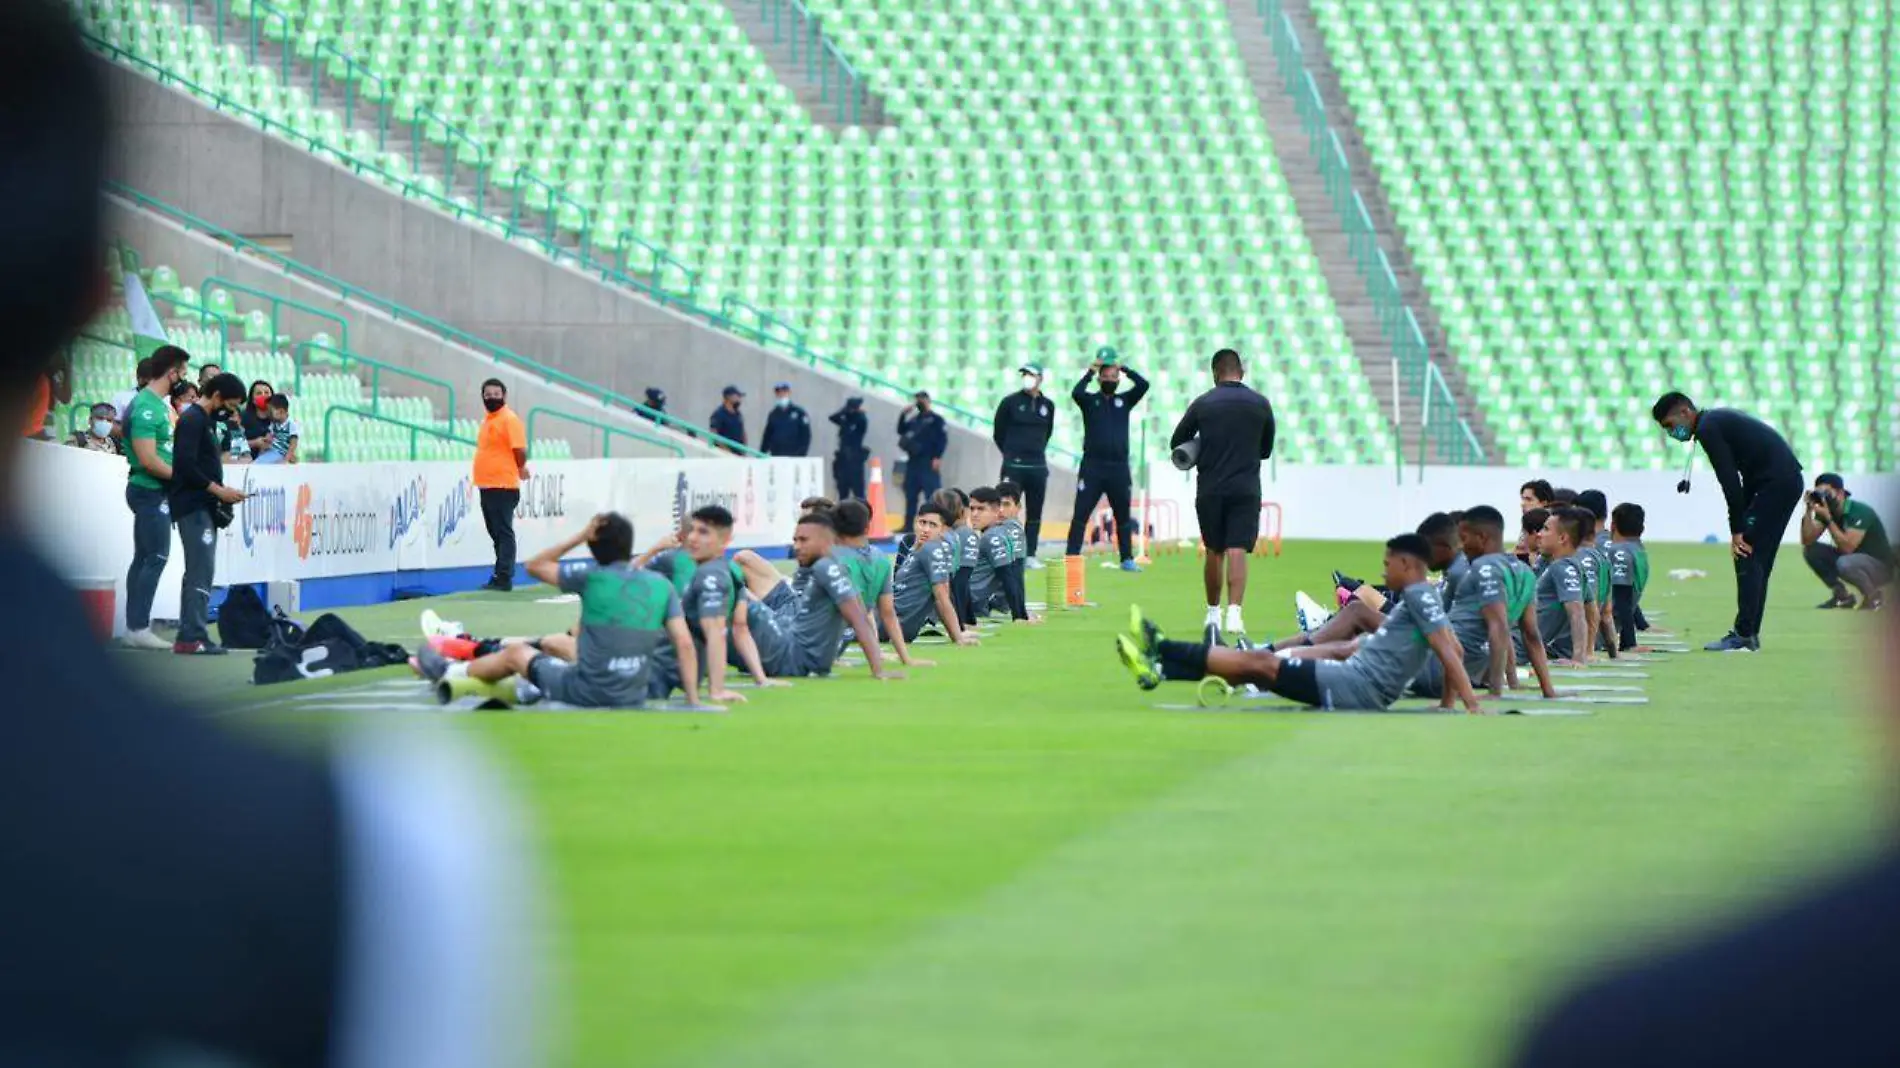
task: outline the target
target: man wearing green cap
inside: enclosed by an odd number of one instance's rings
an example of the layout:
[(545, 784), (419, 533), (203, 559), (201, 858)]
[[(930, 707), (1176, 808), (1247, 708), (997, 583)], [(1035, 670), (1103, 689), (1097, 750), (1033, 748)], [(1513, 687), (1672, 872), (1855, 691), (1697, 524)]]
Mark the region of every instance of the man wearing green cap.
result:
[(993, 422), (993, 439), (1003, 456), (1001, 478), (1022, 487), (1027, 513), (1025, 517), (1026, 565), (1033, 569), (1040, 566), (1036, 556), (1048, 478), (1046, 449), (1053, 432), (1054, 405), (1040, 391), (1046, 373), (1039, 364), (1030, 363), (1019, 368), (1022, 387), (999, 403)]
[[(1084, 424), (1083, 456), (1067, 546), (1067, 555), (1079, 555), (1091, 512), (1105, 494), (1114, 520), (1122, 571), (1139, 571), (1133, 555), (1130, 510), (1133, 477), (1129, 463), (1131, 413), (1150, 388), (1147, 379), (1123, 365), (1115, 348), (1104, 346), (1097, 350), (1094, 362), (1074, 388), (1072, 398), (1082, 412)], [(1124, 374), (1135, 384), (1129, 392), (1118, 392)]]

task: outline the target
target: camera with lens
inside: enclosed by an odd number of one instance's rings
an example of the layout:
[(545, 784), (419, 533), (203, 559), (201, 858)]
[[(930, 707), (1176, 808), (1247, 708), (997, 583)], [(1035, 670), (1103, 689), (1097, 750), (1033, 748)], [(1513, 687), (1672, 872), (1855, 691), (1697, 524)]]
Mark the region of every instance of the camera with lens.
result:
[(1819, 490), (1812, 490), (1807, 495), (1808, 500), (1813, 504), (1820, 507), (1828, 507), (1830, 504), (1830, 499), (1826, 494)]

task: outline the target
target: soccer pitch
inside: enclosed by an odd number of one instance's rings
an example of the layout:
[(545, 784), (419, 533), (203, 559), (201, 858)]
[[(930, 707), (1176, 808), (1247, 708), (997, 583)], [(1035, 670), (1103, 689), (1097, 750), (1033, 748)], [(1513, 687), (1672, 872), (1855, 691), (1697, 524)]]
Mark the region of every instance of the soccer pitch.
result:
[[(1140, 693), (1114, 657), (1110, 641), (1136, 599), (1169, 631), (1191, 637), (1200, 620), (1198, 559), (1166, 556), (1142, 576), (1090, 568), (1091, 611), (1057, 612), (1047, 626), (1007, 628), (978, 649), (921, 648), (939, 662), (902, 682), (874, 683), (861, 670), (764, 694), (724, 715), (482, 714), (455, 718), (512, 772), (537, 828), (556, 923), (562, 1063), (582, 1066), (1411, 1065), (1473, 1066), (1497, 1060), (1525, 1014), (1572, 968), (1663, 932), (1724, 917), (1872, 840), (1887, 802), (1865, 679), (1876, 618), (1810, 609), (1825, 591), (1785, 553), (1759, 655), (1683, 654), (1644, 666), (1647, 704), (1560, 718), (1170, 712), (1155, 704), (1193, 702), (1192, 686)], [(1721, 635), (1733, 606), (1724, 548), (1658, 546), (1646, 607), (1693, 645)], [(1304, 543), (1254, 565), (1247, 621), (1258, 639), (1291, 633), (1294, 589), (1323, 594), (1330, 568), (1377, 577), (1378, 546)], [(574, 607), (538, 604), (537, 590), (430, 602), (479, 634), (562, 630)], [(242, 705), (338, 688), (248, 688), (249, 657), (222, 664), (150, 662), (182, 685), (218, 672), (220, 699)], [(369, 637), (415, 644), (417, 601), (344, 612)], [(399, 677), (381, 673), (336, 680), (353, 688)], [(1707, 570), (1705, 580), (1671, 581), (1678, 566)]]

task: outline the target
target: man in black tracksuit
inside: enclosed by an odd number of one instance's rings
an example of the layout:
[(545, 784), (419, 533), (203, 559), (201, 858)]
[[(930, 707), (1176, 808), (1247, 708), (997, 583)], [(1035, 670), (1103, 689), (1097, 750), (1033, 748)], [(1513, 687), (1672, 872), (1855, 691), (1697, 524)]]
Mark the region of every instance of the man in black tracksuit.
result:
[(1054, 404), (1042, 394), (1040, 387), (1045, 377), (1044, 369), (1035, 363), (1020, 367), (1023, 388), (1005, 398), (998, 406), (993, 422), (993, 438), (1003, 457), (1000, 477), (1023, 487), (1026, 514), (1024, 520), (1028, 565), (1037, 567), (1036, 556), (1048, 480), (1046, 449), (1053, 431)]
[(833, 460), (833, 472), (838, 500), (866, 498), (865, 467), (869, 455), (864, 443), (868, 428), (868, 418), (863, 411), (863, 397), (853, 397), (846, 400), (844, 407), (829, 416), (829, 421), (838, 428), (837, 445)]
[[(1083, 457), (1067, 545), (1068, 555), (1079, 555), (1091, 512), (1105, 494), (1114, 519), (1122, 570), (1139, 571), (1133, 557), (1130, 512), (1132, 477), (1129, 458), (1131, 413), (1149, 389), (1149, 383), (1138, 373), (1121, 365), (1115, 349), (1105, 346), (1097, 351), (1095, 362), (1072, 390), (1072, 399), (1081, 408), (1084, 424)], [(1133, 381), (1135, 387), (1126, 393), (1117, 392), (1123, 373)], [(1091, 391), (1090, 384), (1098, 379), (1100, 387)]]
[[(1700, 411), (1686, 395), (1672, 391), (1658, 400), (1651, 413), (1674, 440), (1700, 442), (1726, 498), (1737, 587), (1737, 612), (1731, 633), (1704, 647), (1712, 652), (1758, 651), (1768, 586), (1778, 549), (1806, 488), (1800, 464), (1786, 440), (1770, 426), (1740, 411), (1722, 408)], [(1678, 490), (1688, 492), (1687, 478)]]

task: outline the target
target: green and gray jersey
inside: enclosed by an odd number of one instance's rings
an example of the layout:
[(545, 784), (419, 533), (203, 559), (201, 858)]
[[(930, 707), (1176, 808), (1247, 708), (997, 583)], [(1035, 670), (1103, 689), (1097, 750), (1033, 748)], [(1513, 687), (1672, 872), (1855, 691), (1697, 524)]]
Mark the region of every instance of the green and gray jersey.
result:
[(1026, 559), (1027, 555), (1026, 540), (1026, 532), (1024, 526), (1017, 519), (1006, 519), (999, 524), (1008, 542), (1011, 553), (1012, 561)]
[(1343, 665), (1355, 674), (1378, 699), (1377, 707), (1386, 707), (1399, 698), (1434, 654), (1428, 642), (1428, 637), (1450, 625), (1437, 592), (1429, 582), (1418, 582), (1398, 593), (1396, 603), (1381, 625)]
[(1560, 658), (1570, 657), (1572, 650), (1572, 638), (1567, 605), (1584, 601), (1586, 585), (1580, 550), (1577, 555), (1550, 562), (1537, 582), (1537, 616), (1540, 632), (1549, 651)]
[(1456, 593), (1463, 579), (1468, 575), (1471, 565), (1465, 554), (1461, 551), (1452, 560), (1443, 571), (1439, 585), (1441, 602), (1447, 605), (1454, 603)]
[(956, 548), (956, 565), (959, 570), (974, 567), (979, 554), (979, 534), (971, 526), (966, 523), (955, 528), (952, 533)]
[(1583, 582), (1583, 596), (1586, 603), (1595, 603), (1607, 599), (1608, 589), (1599, 587), (1603, 571), (1600, 565), (1600, 556), (1596, 549), (1590, 546), (1583, 546), (1578, 549), (1572, 558), (1577, 563)]
[(157, 458), (169, 466), (173, 459), (173, 430), (168, 402), (148, 389), (139, 389), (129, 406), (125, 418), (126, 455), (129, 465), (129, 484), (143, 488), (164, 491), (168, 486), (145, 469), (130, 443), (140, 440), (154, 441)]
[(1853, 498), (1849, 498), (1839, 512), (1837, 521), (1843, 529), (1862, 532), (1863, 537), (1855, 553), (1868, 555), (1890, 566), (1894, 563), (1894, 556), (1890, 541), (1876, 509)]
[(671, 583), (650, 571), (634, 568), (629, 561), (603, 567), (587, 560), (561, 564), (558, 586), (564, 592), (580, 594), (582, 608), (572, 689), (574, 703), (607, 708), (638, 706), (647, 696), (649, 675), (658, 653), (671, 645), (665, 624), (681, 615), (680, 600)]
[(1000, 591), (998, 571), (1009, 567), (1014, 561), (1013, 551), (1002, 524), (996, 524), (983, 531), (979, 536), (970, 582), (970, 594), (979, 614), (987, 612), (993, 595)]
[(833, 553), (850, 576), (854, 587), (868, 611), (872, 611), (880, 597), (891, 590), (892, 576), (891, 559), (873, 546), (839, 546)]
[(1634, 588), (1637, 584), (1638, 561), (1640, 546), (1629, 542), (1612, 542), (1607, 549), (1610, 567), (1610, 579), (1612, 587), (1629, 587)]
[(805, 591), (798, 600), (791, 628), (791, 637), (796, 656), (796, 669), (785, 674), (808, 675), (824, 675), (829, 673), (839, 654), (843, 634), (847, 626), (841, 610), (845, 604), (863, 603), (851, 575), (844, 564), (831, 554), (816, 561), (809, 569), (809, 577)]
[(681, 600), (683, 613), (696, 641), (704, 642), (699, 620), (724, 616), (729, 619), (734, 610), (739, 589), (743, 588), (743, 575), (738, 565), (722, 557), (703, 563), (696, 562), (682, 550), (667, 550), (653, 557), (646, 566), (648, 570), (663, 576), (671, 583)]
[(1514, 557), (1500, 553), (1483, 556), (1470, 565), (1447, 608), (1448, 620), (1463, 649), (1467, 672), (1474, 681), (1483, 678), (1488, 667), (1490, 652), (1488, 627), (1483, 614), (1485, 607), (1494, 604), (1504, 605), (1508, 615), (1512, 601), (1512, 564), (1518, 563)]
[(896, 574), (893, 589), (894, 606), (907, 640), (912, 639), (924, 625), (935, 618), (934, 586), (949, 583), (955, 569), (953, 538), (940, 537), (935, 540), (916, 547)]

